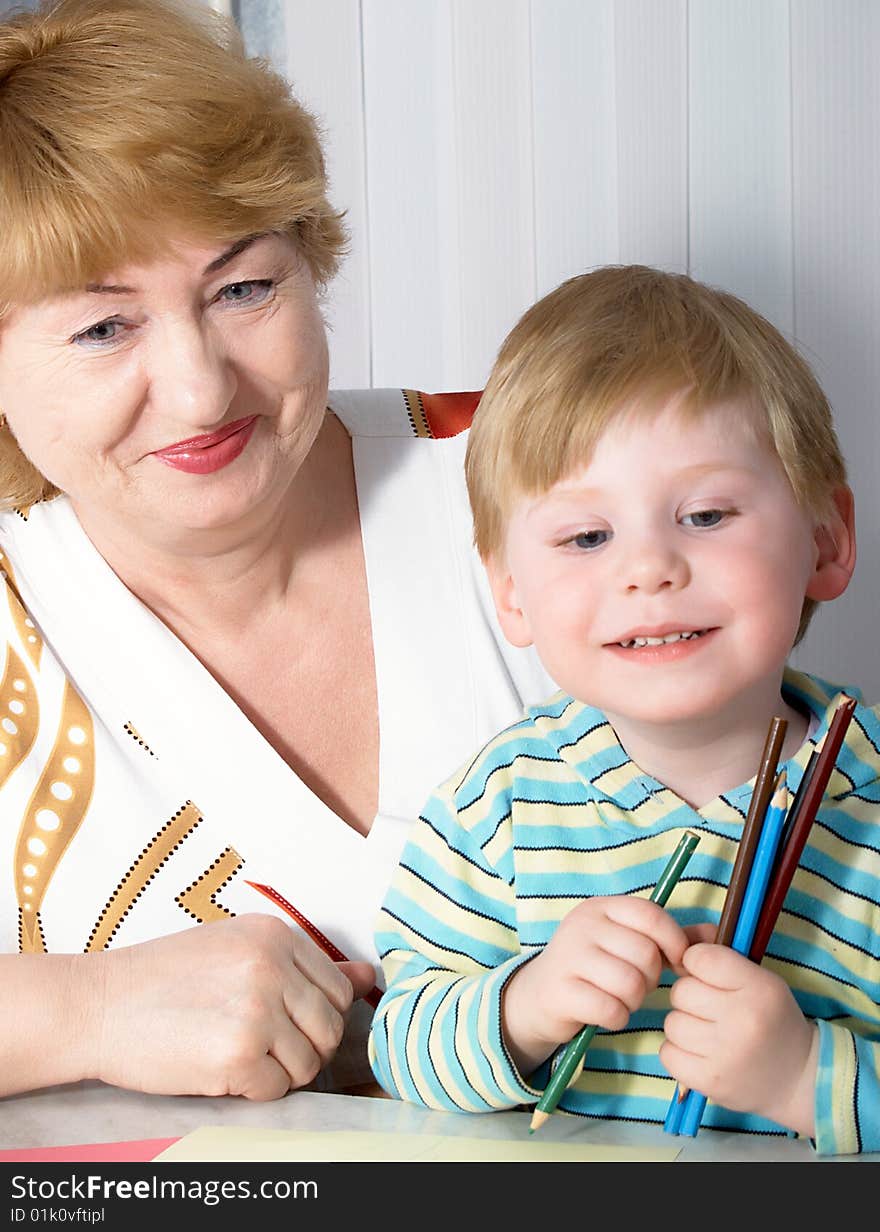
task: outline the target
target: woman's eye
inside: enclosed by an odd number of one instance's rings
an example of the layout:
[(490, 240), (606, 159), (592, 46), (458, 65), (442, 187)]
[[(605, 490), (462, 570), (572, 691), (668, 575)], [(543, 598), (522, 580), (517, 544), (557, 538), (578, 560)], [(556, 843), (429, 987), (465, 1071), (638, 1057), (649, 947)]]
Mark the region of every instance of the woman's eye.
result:
[(99, 322), (74, 336), (73, 341), (81, 345), (89, 345), (99, 347), (118, 340), (123, 323), (114, 317), (106, 320)]
[(698, 528), (708, 528), (716, 526), (725, 518), (727, 511), (716, 509), (708, 509), (706, 510), (701, 510), (685, 515), (682, 520), (686, 524)]
[(244, 303), (248, 304), (260, 302), (267, 297), (274, 284), (270, 278), (261, 280), (251, 280), (232, 283), (222, 288), (216, 298), (227, 303)]
[(602, 530), (592, 530), (578, 533), (566, 542), (570, 545), (582, 550), (591, 550), (603, 546), (609, 539), (609, 532)]

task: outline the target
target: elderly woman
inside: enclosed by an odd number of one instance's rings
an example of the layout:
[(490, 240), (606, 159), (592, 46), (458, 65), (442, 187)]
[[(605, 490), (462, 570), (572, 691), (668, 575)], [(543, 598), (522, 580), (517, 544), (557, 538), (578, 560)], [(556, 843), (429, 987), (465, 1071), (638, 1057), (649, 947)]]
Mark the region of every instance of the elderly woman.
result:
[(314, 1081), (337, 1090), (369, 1077), (363, 1038), (375, 998), (372, 924), (405, 833), (428, 787), (551, 685), (533, 656), (509, 649), (499, 632), (473, 548), (461, 467), (469, 402), (389, 391), (331, 394), (319, 294), (335, 271), (345, 236), (329, 200), (315, 125), (276, 75), (244, 54), (235, 32), (206, 10), (170, 0), (62, 0), (0, 23), (0, 559), (5, 585), (0, 621), (5, 663), (0, 691), (0, 969), (5, 1005), (0, 1028), (0, 1094), (88, 1078), (146, 1091), (275, 1097)]

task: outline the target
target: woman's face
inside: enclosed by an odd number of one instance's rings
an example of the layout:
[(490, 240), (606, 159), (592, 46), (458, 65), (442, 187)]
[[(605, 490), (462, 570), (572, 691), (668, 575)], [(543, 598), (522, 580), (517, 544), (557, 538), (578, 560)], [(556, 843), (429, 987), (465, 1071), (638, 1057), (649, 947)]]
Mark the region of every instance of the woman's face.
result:
[(181, 242), (166, 256), (144, 265), (113, 269), (94, 286), (12, 309), (0, 326), (0, 406), (22, 451), (45, 476), (68, 495), (87, 526), (123, 526), (150, 539), (174, 538), (176, 532), (234, 527), (279, 502), (311, 446), (324, 418), (328, 376), (327, 340), (308, 265), (288, 238), (268, 233), (220, 248)]

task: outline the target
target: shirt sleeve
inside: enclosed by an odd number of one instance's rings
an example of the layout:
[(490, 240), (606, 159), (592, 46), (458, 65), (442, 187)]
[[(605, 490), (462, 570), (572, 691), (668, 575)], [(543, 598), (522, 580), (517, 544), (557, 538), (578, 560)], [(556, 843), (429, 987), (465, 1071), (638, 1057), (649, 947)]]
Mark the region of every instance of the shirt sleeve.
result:
[(815, 1146), (819, 1155), (839, 1155), (880, 1151), (880, 1031), (875, 1024), (871, 1034), (862, 1034), (836, 1023), (821, 1020), (817, 1022), (820, 1044), (815, 1106), (816, 1137)]
[[(441, 1110), (484, 1112), (535, 1102), (542, 1092), (528, 1085), (517, 1072), (502, 1040), (500, 1008), (502, 990), (511, 975), (533, 955), (519, 945), (513, 884), (512, 852), (496, 830), (490, 843), (482, 843), (458, 822), (452, 790), (441, 789), (431, 796), (404, 849), (378, 918), (375, 938), (386, 979), (386, 990), (375, 1014), (369, 1038), (369, 1058), (377, 1080), (390, 1095)], [(486, 856), (486, 846), (492, 847), (492, 861)]]

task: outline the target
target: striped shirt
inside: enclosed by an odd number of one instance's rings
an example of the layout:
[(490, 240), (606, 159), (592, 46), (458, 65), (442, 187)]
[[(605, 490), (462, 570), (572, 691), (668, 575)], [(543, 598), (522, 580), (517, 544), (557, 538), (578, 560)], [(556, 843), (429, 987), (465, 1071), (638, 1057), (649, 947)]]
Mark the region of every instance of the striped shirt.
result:
[[(513, 972), (545, 945), (568, 910), (590, 895), (648, 895), (686, 827), (700, 831), (701, 840), (666, 906), (682, 926), (719, 919), (755, 779), (696, 810), (632, 763), (604, 714), (560, 692), (489, 742), (472, 761), (433, 793), (411, 833), (377, 921), (376, 941), (388, 985), (373, 1022), (368, 1049), (375, 1076), (390, 1094), (438, 1109), (481, 1112), (536, 1103), (548, 1081), (550, 1060), (525, 1079), (515, 1068), (501, 1038), (500, 993)], [(820, 1050), (816, 1094), (816, 1148), (820, 1155), (880, 1151), (880, 710), (858, 704), (763, 962), (786, 980), (805, 1015), (819, 1024)], [(598, 1031), (586, 1053), (583, 1070), (563, 1095), (557, 1110), (590, 1118), (663, 1123), (675, 1085), (658, 1060), (672, 974), (665, 970), (659, 985), (621, 1031)], [(791, 706), (816, 717), (813, 733), (786, 766), (789, 791), (796, 791), (810, 754), (827, 729), (842, 690), (818, 678), (786, 669), (782, 693)], [(702, 1124), (722, 1129), (793, 1136), (771, 1121), (708, 1103)]]

